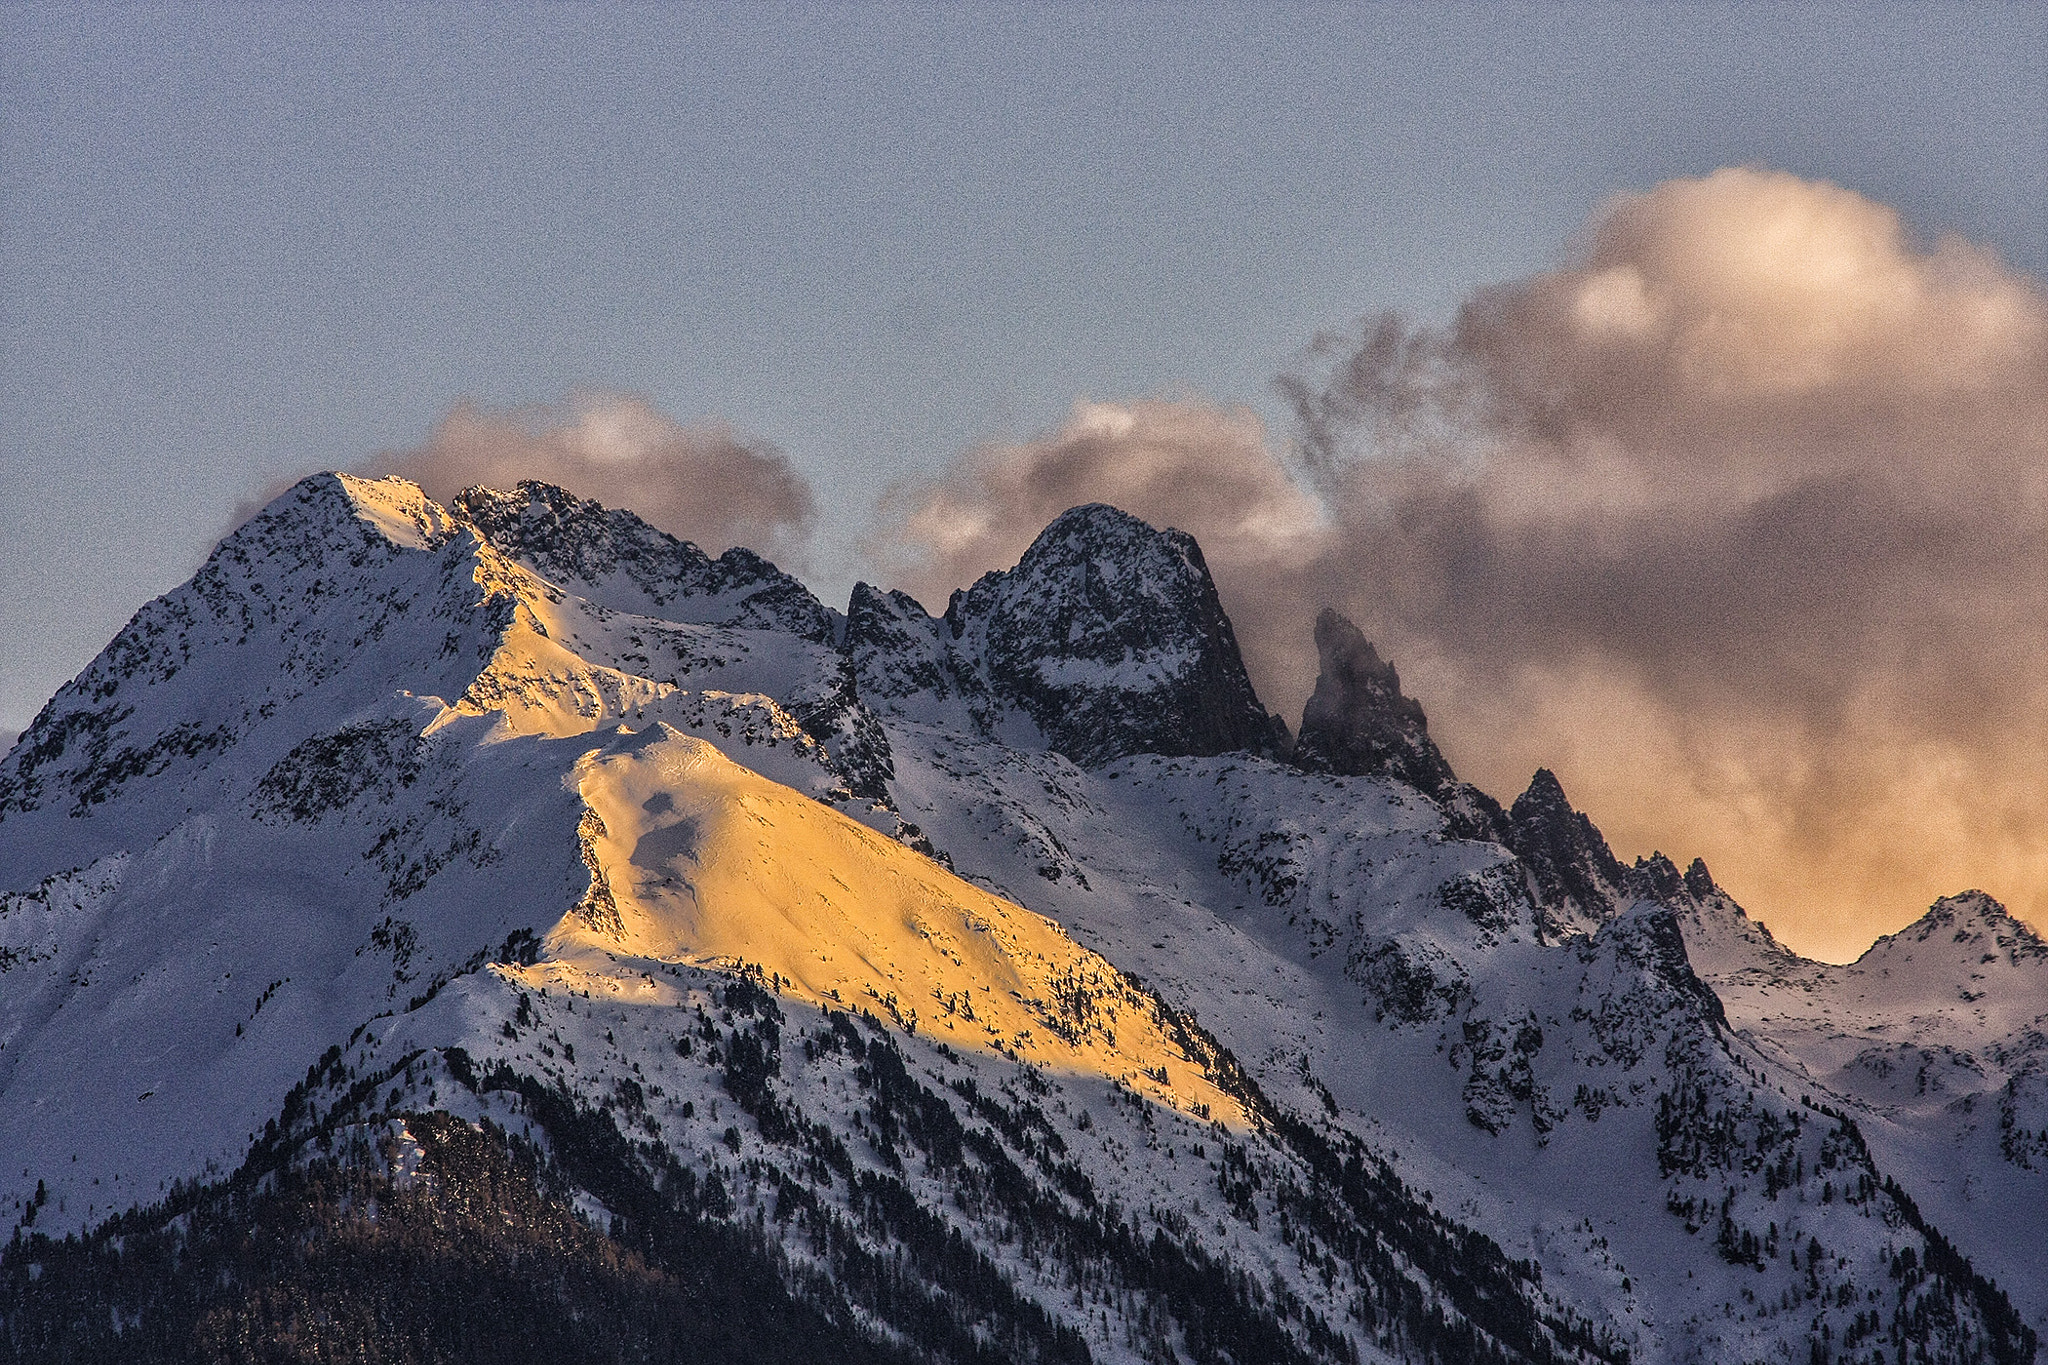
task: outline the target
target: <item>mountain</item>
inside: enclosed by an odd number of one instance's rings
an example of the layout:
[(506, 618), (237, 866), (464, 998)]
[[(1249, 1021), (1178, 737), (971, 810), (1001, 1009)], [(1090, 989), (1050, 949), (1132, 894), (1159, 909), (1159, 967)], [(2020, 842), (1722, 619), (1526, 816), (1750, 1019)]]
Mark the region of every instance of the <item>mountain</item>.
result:
[(1717, 888), (1689, 898), (1680, 915), (1693, 958), (1725, 1002), (1733, 1025), (1785, 1063), (1807, 1087), (1854, 1114), (1873, 1148), (1934, 1220), (1967, 1243), (1973, 1260), (1997, 1277), (2036, 1325), (2048, 1318), (2048, 1285), (2037, 1250), (2048, 1237), (2048, 944), (1981, 891), (1939, 900), (1914, 924), (1878, 941), (1853, 963), (1839, 966), (1806, 960), (1786, 950)]
[[(934, 618), (907, 595), (858, 586), (842, 616), (744, 549), (713, 558), (624, 514), (537, 483), (434, 503), (405, 481), (322, 474), (293, 488), (225, 541), (190, 582), (145, 607), (0, 761), (0, 1200), (16, 1227), (0, 1259), (0, 1342), (18, 1359), (223, 1359), (264, 1354), (453, 1358), (1338, 1361), (2032, 1358), (2039, 1307), (1986, 1275), (2005, 1227), (1930, 1180), (1939, 1152), (1752, 1018), (1726, 978), (1787, 983), (1812, 967), (1765, 954), (1706, 873), (1653, 858), (1625, 870), (1546, 773), (1507, 811), (1454, 779), (1390, 666), (1340, 617), (1318, 623), (1324, 670), (1296, 744), (1257, 699), (1195, 541), (1103, 506), (1076, 508)], [(1983, 1015), (1933, 1009), (1915, 1045), (2016, 1023), (2029, 945), (1975, 909), (1981, 942), (1929, 936), (1889, 968), (1930, 991), (2005, 934), (2011, 971), (1978, 961)], [(2007, 1147), (2030, 1154), (2033, 1092), (2015, 1070)], [(2043, 1166), (2008, 1162), (2020, 1198)]]

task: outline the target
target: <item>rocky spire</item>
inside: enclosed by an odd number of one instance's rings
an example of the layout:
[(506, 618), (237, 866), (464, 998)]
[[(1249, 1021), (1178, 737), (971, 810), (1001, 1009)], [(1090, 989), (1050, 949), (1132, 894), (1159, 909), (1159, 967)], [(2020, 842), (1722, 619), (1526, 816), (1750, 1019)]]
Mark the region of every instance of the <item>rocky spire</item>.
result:
[(1304, 710), (1295, 756), (1298, 764), (1309, 770), (1348, 775), (1384, 775), (1434, 795), (1455, 785), (1456, 777), (1428, 734), (1426, 717), (1420, 704), (1402, 693), (1395, 666), (1384, 661), (1351, 621), (1327, 607), (1319, 613), (1314, 630), (1321, 665), (1316, 687)]
[(1507, 818), (1505, 842), (1531, 872), (1542, 906), (1565, 921), (1591, 927), (1621, 908), (1626, 871), (1591, 820), (1573, 808), (1556, 776), (1548, 769), (1538, 769), (1526, 791), (1514, 801)]

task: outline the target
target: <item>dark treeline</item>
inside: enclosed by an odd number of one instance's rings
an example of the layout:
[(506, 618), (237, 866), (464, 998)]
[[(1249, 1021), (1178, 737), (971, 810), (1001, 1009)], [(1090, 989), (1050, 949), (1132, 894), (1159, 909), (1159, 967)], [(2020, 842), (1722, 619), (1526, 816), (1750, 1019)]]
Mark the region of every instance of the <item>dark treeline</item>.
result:
[(699, 1220), (650, 1256), (583, 1224), (565, 1201), (546, 1193), (537, 1147), (489, 1125), (480, 1130), (444, 1114), (408, 1114), (406, 1125), (424, 1153), (416, 1179), (395, 1182), (369, 1144), (338, 1144), (333, 1156), (188, 1192), (177, 1212), (84, 1238), (26, 1239), (0, 1253), (0, 1354), (22, 1362), (281, 1362), (285, 1361), (488, 1362), (540, 1360), (770, 1363), (814, 1359), (892, 1365), (910, 1359), (789, 1291), (772, 1247), (738, 1227)]

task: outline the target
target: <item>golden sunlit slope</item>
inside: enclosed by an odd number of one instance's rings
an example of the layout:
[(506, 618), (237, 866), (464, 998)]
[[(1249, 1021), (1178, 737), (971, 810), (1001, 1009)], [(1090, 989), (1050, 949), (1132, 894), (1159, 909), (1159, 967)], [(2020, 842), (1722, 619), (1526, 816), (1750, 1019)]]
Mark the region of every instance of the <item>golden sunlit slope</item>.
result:
[(337, 473), (337, 480), (358, 517), (402, 550), (435, 551), (464, 536), (449, 552), (466, 563), (477, 607), (500, 611), (494, 649), (465, 692), (429, 727), (430, 731), (464, 716), (497, 715), (505, 734), (579, 735), (676, 690), (582, 658), (558, 642), (571, 634), (571, 609), (563, 605), (566, 594), (498, 550), (430, 498), (415, 483), (400, 477), (369, 478)]
[(552, 937), (558, 952), (581, 944), (618, 954), (729, 967), (751, 963), (784, 992), (830, 1007), (867, 1008), (935, 1038), (1053, 1069), (1116, 1078), (1163, 1104), (1238, 1126), (1249, 1122), (1240, 1105), (1210, 1082), (1200, 1040), (1179, 1030), (1154, 999), (1044, 918), (982, 890), (832, 809), (727, 760), (711, 745), (661, 723), (585, 756), (573, 775), (588, 811), (581, 825), (592, 890)]

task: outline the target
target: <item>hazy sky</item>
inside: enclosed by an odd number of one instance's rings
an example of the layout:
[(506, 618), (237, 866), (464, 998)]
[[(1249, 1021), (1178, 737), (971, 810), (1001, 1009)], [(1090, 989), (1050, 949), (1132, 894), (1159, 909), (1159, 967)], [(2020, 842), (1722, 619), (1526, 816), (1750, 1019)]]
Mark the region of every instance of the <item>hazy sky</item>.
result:
[[(611, 7), (243, 8), (219, 4), (152, 9), (0, 8), (0, 730), (21, 727), (144, 600), (185, 578), (246, 501), (281, 479), (425, 446), (438, 457), (496, 424), (578, 432), (596, 394), (627, 393), (653, 451), (729, 451), (808, 493), (762, 504), (784, 554), (831, 600), (890, 556), (877, 543), (876, 497), (895, 484), (1060, 440), (1097, 403), (1234, 410), (1285, 458), (1301, 432), (1274, 376), (1301, 371), (1312, 338), (1390, 309), (1441, 330), (1484, 288), (1579, 268), (1610, 197), (1731, 166), (1770, 168), (1898, 210), (1913, 250), (1953, 232), (2036, 278), (2048, 272), (2048, 6), (1685, 6), (1114, 8)], [(1856, 891), (1857, 914), (1806, 942), (1829, 949), (1917, 914), (1917, 885)], [(1631, 843), (1742, 845), (1743, 835), (1581, 801)], [(1614, 803), (1642, 803), (1583, 752), (1580, 786)], [(1452, 722), (1483, 717), (1452, 694), (1474, 676), (1439, 668)], [(1750, 900), (1817, 895), (1754, 881)]]

